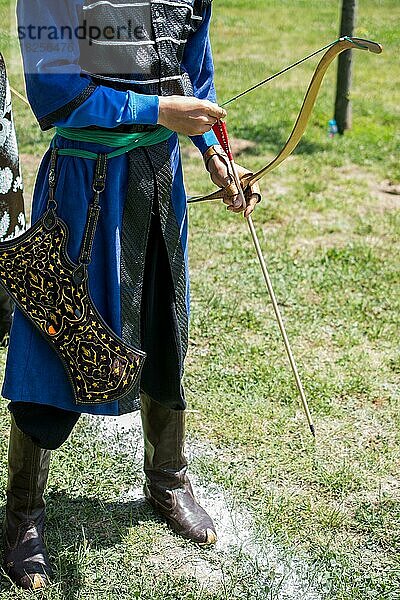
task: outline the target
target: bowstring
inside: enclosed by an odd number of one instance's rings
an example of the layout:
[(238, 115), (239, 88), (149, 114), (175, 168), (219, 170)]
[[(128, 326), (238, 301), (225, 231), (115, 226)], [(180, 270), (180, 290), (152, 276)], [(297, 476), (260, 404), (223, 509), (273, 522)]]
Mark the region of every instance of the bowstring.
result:
[(222, 107), (224, 107), (267, 83), (295, 67), (299, 65), (322, 52), (332, 46), (338, 43), (342, 39), (351, 39), (346, 37), (347, 38), (339, 38), (299, 60), (286, 67), (280, 71), (272, 75), (265, 79), (242, 92), (231, 98), (220, 105)]
[[(224, 102), (219, 106), (224, 107), (258, 88), (304, 62), (317, 55), (323, 51), (334, 45), (343, 39), (350, 41), (355, 45), (361, 48), (365, 48), (367, 47), (356, 42), (348, 36), (345, 36), (330, 43), (286, 67), (280, 71), (272, 75), (235, 96)], [(9, 86), (12, 93), (27, 105), (30, 106), (30, 104), (26, 97), (14, 88), (15, 87)]]

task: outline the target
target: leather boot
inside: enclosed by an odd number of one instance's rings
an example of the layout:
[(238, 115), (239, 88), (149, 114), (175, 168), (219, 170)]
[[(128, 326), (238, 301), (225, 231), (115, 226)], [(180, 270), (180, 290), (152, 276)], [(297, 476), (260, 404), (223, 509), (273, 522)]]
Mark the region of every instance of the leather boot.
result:
[(9, 446), (7, 500), (3, 539), (4, 547), (4, 566), (6, 573), (16, 585), (25, 589), (37, 589), (44, 588), (50, 581), (52, 575), (48, 557), (43, 538), (44, 532), (45, 510), (45, 504), (43, 496), (48, 476), (50, 457), (50, 451), (41, 449), (33, 443), (29, 437), (19, 430), (12, 416)]
[(212, 520), (205, 510), (199, 505), (194, 496), (192, 487), (187, 475), (188, 464), (184, 454), (185, 416), (184, 411), (177, 411), (166, 408), (143, 393), (141, 397), (142, 403), (141, 414), (144, 437), (145, 455), (144, 468), (146, 479), (144, 490), (145, 495), (150, 504), (165, 518), (169, 526), (179, 535), (201, 545), (211, 545), (217, 541), (216, 531)]

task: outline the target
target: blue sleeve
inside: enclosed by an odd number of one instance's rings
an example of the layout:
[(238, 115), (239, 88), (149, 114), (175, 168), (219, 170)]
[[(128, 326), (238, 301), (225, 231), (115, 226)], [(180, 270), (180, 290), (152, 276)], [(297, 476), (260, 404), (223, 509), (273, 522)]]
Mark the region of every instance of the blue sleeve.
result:
[[(186, 45), (183, 59), (182, 66), (189, 76), (193, 86), (194, 94), (197, 98), (214, 102), (216, 101), (216, 93), (214, 83), (214, 67), (209, 32), (211, 16), (211, 4), (205, 11), (202, 23), (198, 30), (191, 36)], [(194, 143), (203, 155), (209, 147), (219, 143), (213, 131), (211, 131), (201, 136), (195, 136), (191, 138)]]
[(159, 101), (157, 96), (147, 96), (129, 91), (125, 92), (94, 84), (90, 76), (83, 74), (79, 66), (79, 42), (75, 35), (66, 43), (57, 43), (46, 37), (46, 32), (57, 31), (66, 24), (73, 30), (79, 26), (79, 11), (82, 5), (82, 0), (18, 0), (17, 8), (18, 24), (18, 32), (24, 64), (24, 68), (27, 93), (32, 109), (42, 129), (49, 129), (56, 124), (71, 127), (82, 127), (94, 125), (110, 128), (123, 124), (156, 124), (158, 119)]
[(121, 124), (157, 124), (159, 113), (159, 97), (155, 96), (140, 94), (131, 91), (121, 92), (105, 86), (97, 86), (95, 90), (88, 100), (73, 110), (71, 114), (63, 119), (58, 119), (54, 124), (58, 126), (74, 128), (86, 127), (90, 125), (96, 125), (105, 128), (111, 128), (116, 127)]

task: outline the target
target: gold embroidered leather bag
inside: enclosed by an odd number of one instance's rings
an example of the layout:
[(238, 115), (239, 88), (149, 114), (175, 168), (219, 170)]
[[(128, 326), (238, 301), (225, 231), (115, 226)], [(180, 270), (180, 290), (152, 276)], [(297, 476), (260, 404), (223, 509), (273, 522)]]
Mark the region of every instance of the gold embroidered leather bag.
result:
[(56, 214), (57, 204), (55, 197), (57, 148), (52, 148), (49, 176), (49, 198), (46, 212), (28, 231), (17, 239), (0, 245), (0, 282), (22, 312), (35, 326), (58, 354), (64, 366), (71, 384), (77, 404), (93, 404), (115, 401), (128, 394), (133, 388), (140, 374), (146, 353), (128, 345), (110, 329), (96, 309), (89, 292), (87, 269), (91, 259), (92, 247), (100, 210), (99, 198), (105, 187), (107, 164), (107, 156), (103, 154), (98, 155), (93, 186), (94, 198), (89, 208), (85, 232), (78, 263), (74, 263), (67, 254), (68, 226)]

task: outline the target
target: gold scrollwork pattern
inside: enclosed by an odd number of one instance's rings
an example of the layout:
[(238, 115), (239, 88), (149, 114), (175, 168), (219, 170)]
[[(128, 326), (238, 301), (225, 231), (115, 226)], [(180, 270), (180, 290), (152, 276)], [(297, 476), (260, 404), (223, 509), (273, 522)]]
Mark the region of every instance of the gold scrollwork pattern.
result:
[(79, 283), (74, 278), (77, 267), (66, 254), (68, 230), (64, 222), (53, 213), (51, 227), (46, 223), (47, 213), (30, 229), (16, 240), (0, 244), (0, 276), (1, 282), (21, 310), (39, 330), (58, 354), (65, 368), (72, 387), (77, 404), (92, 404), (116, 401), (129, 393), (137, 381), (145, 358), (145, 353), (126, 344), (112, 331), (99, 314), (91, 298), (86, 277)]

